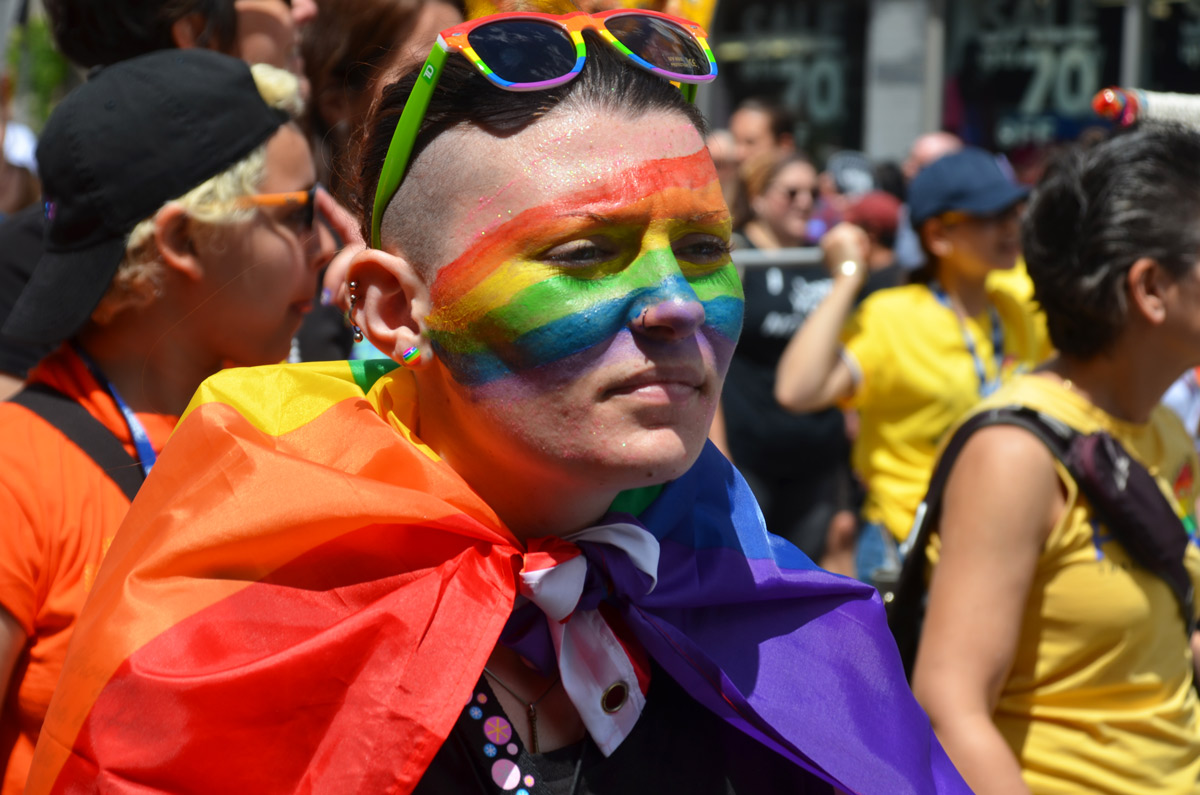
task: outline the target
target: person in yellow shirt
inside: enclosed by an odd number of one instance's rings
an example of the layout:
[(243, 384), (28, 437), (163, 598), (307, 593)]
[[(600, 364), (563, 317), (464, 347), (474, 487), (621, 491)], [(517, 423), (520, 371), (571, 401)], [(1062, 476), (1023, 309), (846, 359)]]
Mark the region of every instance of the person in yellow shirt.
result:
[(857, 577), (877, 584), (898, 573), (901, 564), (898, 543), (906, 538), (931, 474), (938, 445), (947, 430), (982, 397), (992, 393), (1013, 370), (1034, 365), (1046, 347), (1028, 304), (1007, 290), (989, 286), (988, 275), (1014, 267), (1019, 253), (1019, 207), (1027, 194), (988, 152), (971, 147), (934, 161), (915, 177), (908, 192), (911, 216), (930, 263), (915, 274), (914, 283), (873, 293), (850, 315), (867, 274), (863, 258), (868, 239), (862, 229), (842, 223), (822, 239), (826, 261), (835, 274), (832, 291), (791, 340), (777, 368), (776, 399), (792, 411), (810, 411), (837, 403), (858, 409), (861, 423), (853, 452), (853, 465), (868, 489), (856, 555)]
[[(971, 435), (952, 467), (929, 557), (935, 560), (924, 627), (914, 668), (913, 687), (953, 760), (976, 793), (1200, 793), (1200, 703), (1193, 685), (1195, 637), (1166, 581), (1134, 562), (1091, 508), (1066, 470), (1034, 435), (1013, 426), (990, 426)], [(1200, 551), (1195, 544), (1196, 453), (1179, 420), (1158, 401), (1171, 383), (1200, 360), (1200, 131), (1160, 125), (1120, 135), (1089, 150), (1071, 151), (1050, 168), (1034, 195), (1024, 222), (1024, 253), (1058, 356), (1037, 372), (1016, 377), (977, 408), (1017, 405), (1039, 410), (1080, 432), (1107, 431), (1153, 474), (1191, 538), (1183, 558), (1195, 588), (1200, 586)]]

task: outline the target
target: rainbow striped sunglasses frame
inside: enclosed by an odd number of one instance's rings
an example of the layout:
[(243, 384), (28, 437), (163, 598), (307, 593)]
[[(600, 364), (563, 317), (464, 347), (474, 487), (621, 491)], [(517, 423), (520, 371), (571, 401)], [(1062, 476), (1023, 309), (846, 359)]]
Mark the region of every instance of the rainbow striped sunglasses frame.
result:
[[(703, 28), (685, 19), (654, 11), (631, 9), (615, 9), (598, 13), (575, 12), (563, 15), (522, 12), (496, 14), (469, 21), (442, 31), (423, 66), (395, 129), (380, 173), (372, 212), (371, 245), (379, 249), (382, 216), (403, 180), (421, 124), (447, 58), (451, 52), (461, 53), (488, 80), (502, 89), (513, 91), (534, 91), (548, 89), (568, 82), (582, 71), (586, 58), (586, 47), (582, 31), (591, 30), (641, 68), (678, 84), (688, 102), (694, 102), (697, 84), (711, 81), (717, 76), (717, 66)], [(504, 25), (508, 21), (529, 21), (546, 23), (560, 29), (574, 47), (576, 55), (574, 65), (562, 75), (532, 82), (515, 82), (499, 77), (479, 56), (469, 39), (470, 32), (486, 26)], [(679, 73), (656, 65), (631, 50), (606, 27), (606, 21), (621, 17), (642, 18), (653, 31), (656, 23), (665, 23), (693, 41), (707, 58), (707, 71), (700, 74)]]

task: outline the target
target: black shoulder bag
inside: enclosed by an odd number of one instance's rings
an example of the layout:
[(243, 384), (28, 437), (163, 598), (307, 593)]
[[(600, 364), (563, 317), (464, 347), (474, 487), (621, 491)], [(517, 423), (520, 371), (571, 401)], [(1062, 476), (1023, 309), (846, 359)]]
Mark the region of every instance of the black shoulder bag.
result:
[(956, 458), (972, 433), (986, 426), (1001, 424), (1020, 426), (1037, 436), (1066, 467), (1082, 494), (1127, 553), (1139, 565), (1166, 581), (1178, 601), (1188, 639), (1195, 628), (1192, 583), (1183, 561), (1190, 537), (1152, 475), (1140, 463), (1128, 454), (1118, 441), (1104, 431), (1084, 435), (1055, 419), (1027, 407), (1013, 406), (984, 411), (968, 419), (952, 436), (938, 462), (911, 532), (912, 543), (894, 588), (883, 592), (889, 624), (897, 643), (907, 675), (911, 678), (926, 602), (925, 572), (927, 544), (940, 516), (942, 493)]
[(34, 384), (26, 386), (8, 400), (30, 410), (62, 432), (70, 441), (93, 460), (96, 464), (122, 491), (132, 502), (144, 480), (144, 475), (141, 466), (125, 449), (117, 437), (75, 400), (44, 384)]

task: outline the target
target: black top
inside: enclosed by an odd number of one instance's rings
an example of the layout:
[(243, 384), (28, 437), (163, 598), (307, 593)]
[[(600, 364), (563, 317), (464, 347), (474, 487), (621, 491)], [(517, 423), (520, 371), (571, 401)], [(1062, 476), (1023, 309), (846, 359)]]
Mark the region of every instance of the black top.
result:
[(790, 339), (808, 316), (830, 292), (833, 278), (822, 264), (775, 267), (746, 268), (743, 277), (745, 316), (742, 333), (732, 360), (722, 396), (722, 404), (729, 447), (736, 465), (761, 476), (804, 480), (838, 466), (848, 468), (849, 444), (841, 411), (835, 408), (800, 415), (787, 411), (774, 399), (775, 369)]
[(907, 271), (894, 261), (884, 267), (873, 270), (869, 275), (865, 284), (856, 299), (856, 303), (861, 303), (869, 295), (880, 290), (900, 286), (906, 283)]
[(644, 795), (678, 792), (693, 795), (730, 795), (734, 793), (833, 793), (832, 787), (732, 727), (695, 701), (660, 668), (654, 667), (644, 712), (626, 740), (607, 758), (588, 740), (546, 753), (531, 755), (524, 749), (485, 678), (481, 678), (467, 707), (414, 791), (414, 795), (473, 794), (510, 795)]
[(345, 323), (343, 310), (335, 306), (318, 304), (304, 316), (295, 339), (300, 361), (304, 362), (342, 360), (348, 359), (354, 343), (352, 329)]

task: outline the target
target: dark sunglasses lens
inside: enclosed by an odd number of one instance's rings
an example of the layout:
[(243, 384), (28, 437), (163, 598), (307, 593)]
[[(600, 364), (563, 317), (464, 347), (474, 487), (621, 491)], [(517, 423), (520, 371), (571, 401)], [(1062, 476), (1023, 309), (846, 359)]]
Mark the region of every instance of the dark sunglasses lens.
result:
[(696, 40), (688, 33), (675, 24), (652, 17), (630, 14), (611, 17), (605, 21), (605, 27), (615, 38), (634, 53), (654, 66), (676, 74), (701, 76), (709, 74), (711, 69), (708, 58)]
[(479, 57), (498, 78), (515, 83), (532, 83), (561, 77), (571, 72), (577, 59), (575, 46), (566, 32), (555, 25), (531, 20), (504, 20), (477, 28), (468, 34), (468, 41)]

